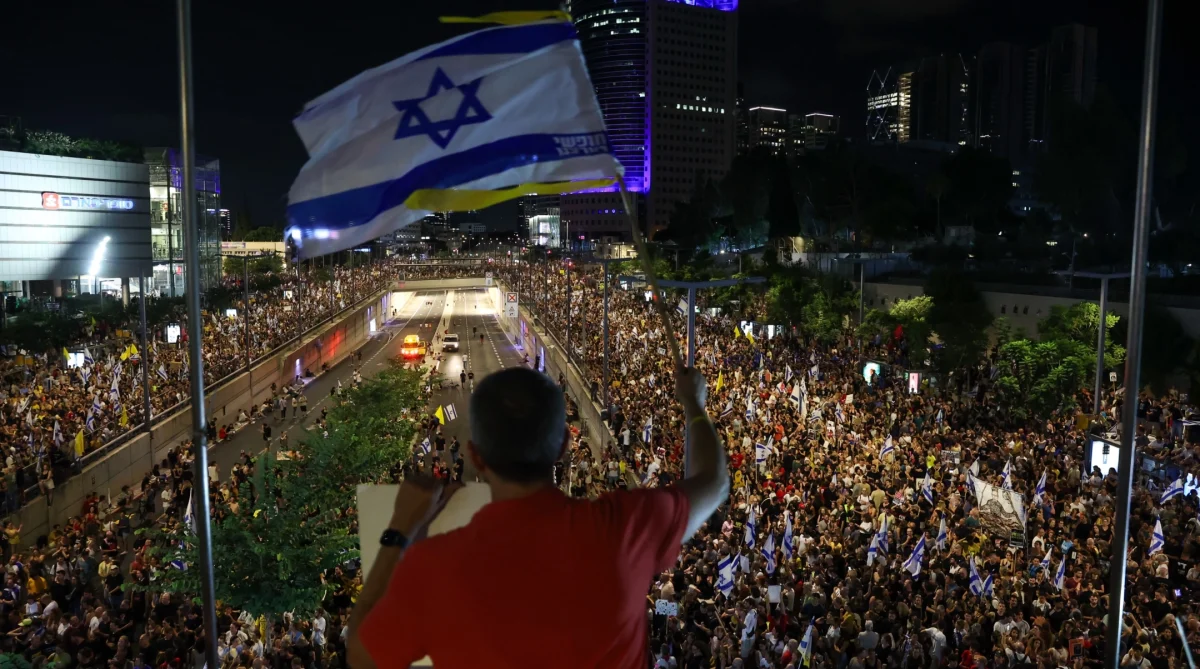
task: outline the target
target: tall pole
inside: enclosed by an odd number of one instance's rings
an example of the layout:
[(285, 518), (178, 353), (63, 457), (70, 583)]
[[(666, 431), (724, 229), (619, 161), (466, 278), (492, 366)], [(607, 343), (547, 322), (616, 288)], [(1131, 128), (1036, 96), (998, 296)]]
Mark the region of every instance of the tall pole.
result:
[(152, 435), (151, 426), (151, 411), (150, 388), (148, 372), (149, 361), (148, 336), (146, 309), (145, 275), (143, 271), (139, 269), (139, 313), (142, 333), (141, 337), (142, 353), (141, 357), (143, 396), (143, 428), (147, 433)]
[(602, 330), (603, 342), (603, 375), (605, 411), (609, 411), (611, 407), (609, 372), (610, 367), (609, 362), (610, 354), (609, 331), (609, 277), (608, 262), (604, 262), (603, 310), (603, 326)]
[(571, 298), (572, 294), (570, 270), (570, 261), (568, 261), (565, 268), (566, 286), (566, 351), (567, 359), (570, 360), (572, 352), (571, 341), (571, 327), (572, 311), (573, 307)]
[(859, 263), (860, 269), (860, 280), (859, 315), (858, 321), (860, 325), (864, 320), (864, 306), (865, 284), (865, 263), (861, 262)]
[(199, 258), (199, 240), (195, 193), (192, 78), (190, 31), (191, 0), (177, 0), (177, 34), (180, 89), (183, 197), (182, 222), (185, 231), (187, 272), (185, 296), (188, 312), (191, 407), (195, 460), (193, 507), (195, 512), (205, 635), (205, 654), (207, 666), (218, 667), (214, 571), (212, 555), (209, 498), (208, 461), (204, 396), (204, 361), (202, 353), (203, 328), (200, 299)]
[[(695, 368), (696, 335), (695, 330), (695, 314), (697, 290), (697, 286), (688, 286), (687, 291), (687, 304), (688, 312), (686, 316), (687, 349), (686, 354), (686, 367), (690, 369)], [(690, 423), (685, 426), (684, 459), (684, 478), (688, 476), (691, 470), (691, 439), (692, 431)]]
[(1093, 415), (1098, 417), (1101, 411), (1104, 367), (1106, 316), (1109, 282), (1109, 278), (1102, 278), (1101, 283), (1097, 345), (1097, 358), (1093, 410)]
[(1125, 366), (1125, 401), (1121, 414), (1121, 443), (1118, 466), (1118, 493), (1115, 514), (1117, 523), (1111, 556), (1106, 655), (1105, 666), (1118, 669), (1121, 656), (1120, 641), (1123, 623), (1129, 531), (1129, 520), (1133, 480), (1134, 450), (1136, 446), (1137, 409), (1145, 308), (1146, 269), (1151, 196), (1162, 15), (1162, 0), (1149, 0), (1147, 22), (1141, 120), (1138, 137), (1138, 175), (1136, 195), (1129, 309), (1129, 322)]
[(245, 363), (247, 372), (250, 372), (251, 362), (251, 343), (250, 324), (251, 312), (249, 300), (249, 279), (248, 264), (249, 256), (243, 256), (244, 264), (244, 272), (243, 283), (244, 293), (243, 312), (245, 347)]

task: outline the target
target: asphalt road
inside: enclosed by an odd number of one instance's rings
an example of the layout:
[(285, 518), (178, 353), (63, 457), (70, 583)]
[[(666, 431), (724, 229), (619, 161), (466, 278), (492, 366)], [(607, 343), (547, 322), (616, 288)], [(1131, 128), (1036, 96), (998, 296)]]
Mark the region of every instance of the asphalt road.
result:
[[(273, 447), (278, 448), (280, 433), (287, 432), (290, 449), (303, 438), (304, 429), (314, 426), (339, 380), (348, 389), (357, 368), (365, 379), (385, 368), (389, 359), (399, 356), (404, 335), (417, 334), (431, 345), (426, 363), (432, 363), (434, 354), (442, 354), (441, 371), (447, 379), (457, 385), (462, 371), (474, 374), (474, 380), (468, 379), (466, 388), (459, 387), (434, 390), (429, 408), (431, 412), (438, 406), (453, 406), (457, 418), (447, 420), (443, 430), (447, 443), (447, 459), (449, 445), (456, 435), (464, 449), (469, 436), (469, 397), (474, 384), (489, 374), (504, 368), (522, 364), (523, 354), (504, 334), (483, 290), (420, 291), (360, 349), (362, 361), (358, 362), (356, 355), (350, 356), (327, 372), (311, 380), (302, 391), (309, 401), (307, 415), (295, 416), (289, 407), (287, 419), (271, 418)], [(242, 451), (255, 455), (265, 449), (260, 418), (240, 430), (231, 437), (209, 448), (209, 461), (218, 465), (221, 482), (227, 480)], [(458, 333), (460, 340), (460, 351), (441, 352), (441, 344), (433, 345), (432, 339), (448, 332)], [(468, 460), (464, 480), (474, 480), (475, 471)]]
[(474, 375), (474, 379), (467, 378), (466, 387), (447, 388), (433, 393), (430, 408), (453, 406), (457, 418), (450, 420), (448, 416), (442, 431), (447, 443), (446, 457), (449, 461), (449, 444), (457, 437), (464, 452), (466, 461), (464, 481), (474, 480), (475, 471), (465, 454), (466, 443), (469, 438), (469, 398), (475, 384), (491, 373), (523, 363), (523, 355), (501, 330), (498, 320), (483, 290), (451, 290), (452, 305), (449, 323), (438, 328), (439, 337), (451, 332), (458, 334), (460, 342), (459, 352), (443, 351), (440, 344), (435, 347), (444, 357), (441, 364), (441, 371), (449, 383), (459, 384), (463, 370)]
[[(404, 335), (417, 334), (424, 340), (428, 341), (441, 318), (446, 299), (446, 291), (421, 291), (414, 295), (398, 314), (384, 324), (360, 349), (361, 364), (355, 355), (349, 356), (330, 370), (307, 383), (302, 392), (308, 399), (308, 415), (295, 416), (289, 407), (287, 419), (271, 418), (273, 447), (278, 447), (280, 434), (287, 432), (290, 449), (303, 437), (303, 430), (315, 424), (329, 401), (333, 389), (339, 381), (347, 388), (351, 385), (354, 371), (358, 368), (365, 379), (385, 368), (389, 359), (399, 356)], [(220, 481), (227, 480), (242, 451), (255, 455), (266, 447), (262, 434), (262, 418), (252, 422), (224, 441), (210, 446), (209, 461), (219, 466)]]

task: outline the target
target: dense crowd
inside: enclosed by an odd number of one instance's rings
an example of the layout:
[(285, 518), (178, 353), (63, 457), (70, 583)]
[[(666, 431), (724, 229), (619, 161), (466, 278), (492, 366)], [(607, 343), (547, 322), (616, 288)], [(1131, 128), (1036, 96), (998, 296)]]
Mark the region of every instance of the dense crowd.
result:
[[(150, 410), (155, 417), (188, 400), (188, 319), (181, 306), (170, 322), (181, 328), (177, 342), (167, 343), (167, 322), (154, 326), (147, 336), (149, 350), (140, 350), (141, 340), (132, 334), (137, 323), (99, 321), (87, 328), (85, 339), (74, 346), (84, 351), (84, 365), (72, 368), (58, 352), (19, 354), (15, 351), (0, 360), (0, 449), (5, 453), (4, 476), (0, 484), (0, 516), (18, 509), (32, 494), (44, 494), (53, 504), (53, 487), (72, 474), (76, 460), (144, 423), (142, 359), (150, 388)], [(247, 360), (256, 360), (332, 315), (382, 289), (395, 275), (397, 259), (352, 267), (312, 267), (284, 272), (250, 292), (248, 311), (241, 292), (240, 275), (226, 278), (227, 288), (237, 288), (230, 312), (211, 310), (205, 316), (203, 349), (205, 378), (209, 387), (245, 367)]]
[[(727, 507), (683, 547), (677, 566), (648, 585), (647, 620), (655, 669), (727, 667), (1080, 667), (1097, 665), (1104, 653), (1115, 483), (1109, 472), (1085, 469), (1084, 434), (1071, 411), (1018, 424), (991, 401), (986, 384), (968, 389), (922, 382), (915, 393), (890, 370), (907, 368), (903, 336), (868, 343), (811, 341), (789, 327), (769, 338), (760, 326), (747, 332), (728, 316), (698, 318), (697, 365), (708, 377), (709, 409), (728, 448), (733, 490)], [(131, 529), (151, 522), (181, 523), (190, 493), (190, 454), (184, 445), (145, 478), (138, 494), (86, 501), (80, 516), (32, 545), (11, 525), (0, 538), (9, 570), (2, 599), (5, 651), (22, 654), (37, 666), (62, 651), (82, 666), (199, 666), (199, 611), (189, 602), (118, 587), (127, 582), (147, 584), (162, 569)], [(572, 439), (571, 459), (557, 472), (572, 494), (594, 496), (614, 488), (667, 485), (682, 476), (683, 418), (673, 398), (665, 333), (641, 290), (610, 293), (611, 383), (603, 389), (600, 293), (595, 272), (572, 271), (571, 345), (591, 383), (610, 429), (603, 440)], [(1169, 484), (1195, 464), (1198, 447), (1183, 422), (1194, 410), (1181, 395), (1139, 396), (1133, 410), (1119, 391), (1103, 399), (1106, 416), (1137, 415), (1140, 444), (1169, 465), (1166, 486), (1139, 485), (1133, 502), (1122, 666), (1181, 667), (1177, 618), (1193, 647), (1200, 647), (1200, 523), (1196, 493), (1176, 494)], [(334, 587), (325, 607), (310, 619), (285, 617), (271, 626), (227, 608), (219, 610), (223, 666), (340, 667), (346, 616), (362, 584), (351, 563), (325, 576)], [(534, 269), (548, 296), (540, 313), (556, 336), (566, 337), (566, 275)], [(461, 445), (441, 439), (430, 423), (436, 475), (452, 480), (463, 477)], [(215, 472), (214, 510), (237, 504), (237, 484), (252, 472), (248, 455), (229, 472)], [(882, 374), (863, 376), (863, 360), (879, 361)], [(497, 273), (513, 286), (515, 269)], [(673, 313), (675, 333), (683, 332), (681, 315)], [(976, 378), (989, 378), (986, 360)]]
[[(833, 667), (1072, 667), (1097, 665), (1104, 652), (1116, 478), (1084, 464), (1086, 436), (1072, 411), (1019, 423), (990, 400), (988, 361), (972, 376), (986, 380), (979, 386), (923, 383), (911, 394), (906, 377), (887, 372), (865, 378), (863, 361), (878, 361), (883, 371), (908, 369), (903, 334), (859, 345), (850, 337), (820, 344), (787, 327), (770, 339), (761, 325), (746, 333), (730, 316), (698, 317), (697, 365), (709, 378), (709, 408), (728, 447), (733, 488), (728, 508), (684, 547), (677, 567), (650, 586), (647, 610), (655, 667), (798, 667), (804, 664)], [(1198, 446), (1182, 424), (1194, 411), (1178, 393), (1137, 398), (1139, 443), (1169, 465), (1163, 481), (1137, 487), (1131, 518), (1123, 666), (1179, 666), (1182, 648), (1174, 619), (1181, 621), (1193, 647), (1200, 647), (1200, 530), (1196, 495), (1165, 492), (1195, 464)], [(576, 494), (597, 494), (615, 486), (668, 484), (682, 474), (683, 417), (672, 397), (671, 366), (664, 333), (643, 289), (623, 291), (610, 292), (611, 398), (606, 410), (613, 437), (594, 458), (576, 455)], [(593, 396), (604, 402), (599, 269), (572, 269), (571, 345), (592, 381)], [(506, 285), (530, 285), (547, 296), (538, 314), (562, 342), (566, 336), (567, 294), (564, 268), (536, 266), (503, 274)], [(1104, 398), (1105, 415), (1117, 420), (1128, 412), (1120, 392)], [(672, 309), (675, 333), (684, 332), (682, 314)], [(1161, 546), (1152, 538), (1157, 522), (1163, 530)]]

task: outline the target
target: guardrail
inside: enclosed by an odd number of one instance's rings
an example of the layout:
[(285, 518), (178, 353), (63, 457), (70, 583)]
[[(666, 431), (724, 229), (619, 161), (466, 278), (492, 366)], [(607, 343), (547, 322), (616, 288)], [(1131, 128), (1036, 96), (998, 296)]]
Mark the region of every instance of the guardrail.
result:
[[(392, 279), (386, 279), (367, 291), (367, 295), (356, 302), (330, 314), (307, 329), (299, 333), (211, 384), (206, 386), (206, 395), (210, 395), (258, 364), (275, 356), (285, 349), (304, 339), (308, 334), (363, 306), (380, 292), (393, 284)], [(141, 421), (100, 447), (72, 461), (69, 474), (60, 480), (58, 476), (53, 476), (56, 486), (80, 474), (90, 465), (102, 459), (144, 432), (148, 431), (146, 421)], [(5, 517), (15, 513), (42, 494), (42, 482), (38, 476), (38, 463), (32, 463), (22, 468), (20, 473), (24, 481), (34, 481), (22, 490), (17, 505), (4, 510)], [(151, 429), (190, 408), (191, 401), (189, 399), (175, 404), (152, 416), (149, 427)]]

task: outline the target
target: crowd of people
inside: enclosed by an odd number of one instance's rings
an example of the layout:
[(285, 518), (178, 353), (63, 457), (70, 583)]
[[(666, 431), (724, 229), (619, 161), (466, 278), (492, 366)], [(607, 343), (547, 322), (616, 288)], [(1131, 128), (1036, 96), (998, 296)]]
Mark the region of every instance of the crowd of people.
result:
[[(848, 667), (1082, 667), (1098, 665), (1104, 655), (1116, 477), (1087, 466), (1087, 434), (1071, 411), (1016, 424), (990, 400), (986, 387), (952, 390), (925, 381), (915, 391), (888, 369), (905, 369), (903, 336), (861, 343), (848, 336), (833, 342), (815, 342), (789, 326), (770, 337), (761, 328), (725, 315), (697, 318), (697, 366), (709, 380), (708, 408), (727, 447), (733, 484), (729, 503), (682, 550), (677, 565), (648, 586), (646, 613), (654, 669)], [(147, 583), (162, 569), (131, 530), (146, 523), (181, 523), (191, 488), (190, 452), (185, 444), (147, 476), (137, 493), (124, 490), (114, 501), (90, 497), (78, 518), (32, 542), (11, 524), (0, 537), (9, 572), (2, 599), (5, 651), (22, 655), (37, 667), (62, 651), (85, 667), (200, 666), (199, 612), (190, 601), (120, 588), (123, 583)], [(572, 269), (569, 306), (566, 272), (534, 266), (496, 268), (506, 286), (535, 283), (545, 289), (540, 319), (563, 342), (570, 309), (571, 344), (609, 428), (600, 440), (573, 439), (570, 457), (557, 474), (573, 495), (594, 497), (614, 488), (666, 485), (680, 478), (684, 458), (683, 417), (672, 397), (668, 336), (642, 290), (610, 290), (610, 383), (604, 388), (599, 270)], [(1139, 443), (1171, 466), (1166, 485), (1138, 485), (1131, 515), (1126, 612), (1120, 653), (1127, 667), (1182, 667), (1180, 627), (1193, 647), (1200, 647), (1200, 532), (1196, 493), (1172, 487), (1195, 463), (1198, 445), (1182, 421), (1195, 412), (1183, 395), (1139, 396), (1131, 407), (1117, 391), (1102, 402), (1109, 419), (1138, 418)], [(341, 666), (346, 615), (363, 583), (353, 563), (326, 574), (334, 594), (312, 618), (283, 617), (271, 626), (225, 607), (219, 612), (223, 666)], [(430, 422), (434, 474), (447, 480), (463, 478), (461, 445), (441, 439)], [(230, 472), (219, 472), (214, 500), (237, 504), (237, 483), (250, 475), (252, 463), (246, 455)], [(881, 373), (864, 375), (863, 360), (878, 361)], [(674, 333), (683, 333), (681, 315), (672, 312)], [(743, 305), (748, 317), (762, 305)]]
[[(43, 494), (52, 505), (54, 487), (74, 472), (79, 458), (136, 429), (144, 422), (143, 384), (148, 383), (151, 415), (158, 418), (189, 399), (187, 315), (182, 306), (166, 320), (151, 326), (146, 339), (148, 350), (142, 350), (136, 322), (99, 321), (85, 329), (85, 338), (73, 347), (82, 351), (83, 365), (71, 367), (60, 352), (10, 352), (0, 360), (0, 450), (5, 454), (4, 476), (0, 483), (0, 516), (13, 512), (34, 495)], [(229, 276), (223, 281), (237, 296), (227, 311), (210, 307), (205, 316), (203, 348), (205, 380), (210, 387), (326, 319), (378, 291), (395, 279), (400, 259), (389, 259), (375, 263), (350, 266), (318, 267), (305, 263), (299, 272), (293, 270), (266, 277), (249, 295), (248, 310), (242, 295), (241, 276)], [(179, 326), (178, 340), (168, 343), (168, 327)]]
[[(849, 335), (835, 342), (815, 342), (789, 326), (769, 337), (762, 326), (741, 327), (762, 305), (749, 303), (742, 316), (698, 317), (696, 359), (709, 384), (709, 409), (728, 448), (733, 488), (728, 508), (684, 547), (678, 565), (649, 587), (647, 614), (655, 667), (989, 667), (1076, 667), (1097, 665), (1104, 654), (1116, 486), (1111, 471), (1087, 468), (1087, 434), (1072, 411), (1016, 423), (979, 387), (951, 389), (924, 381), (911, 393), (906, 375), (864, 373), (864, 361), (878, 361), (882, 370), (906, 370), (903, 335), (860, 344)], [(671, 391), (671, 360), (660, 320), (642, 288), (610, 291), (610, 385), (602, 387), (600, 268), (573, 267), (570, 304), (562, 265), (504, 268), (505, 285), (533, 286), (538, 317), (577, 357), (610, 424), (611, 438), (594, 456), (575, 454), (572, 492), (595, 495), (613, 487), (665, 485), (681, 476), (684, 425)], [(1196, 461), (1197, 439), (1181, 427), (1194, 410), (1179, 393), (1139, 397), (1132, 412), (1119, 391), (1103, 399), (1107, 417), (1138, 416), (1139, 443), (1172, 465), (1165, 482), (1137, 487), (1132, 506), (1122, 666), (1180, 667), (1179, 620), (1193, 648), (1200, 645), (1200, 523), (1195, 492), (1172, 487)], [(671, 309), (675, 335), (684, 333), (682, 313)], [(568, 307), (572, 320), (570, 344), (565, 343)], [(988, 360), (976, 377), (989, 378)]]

